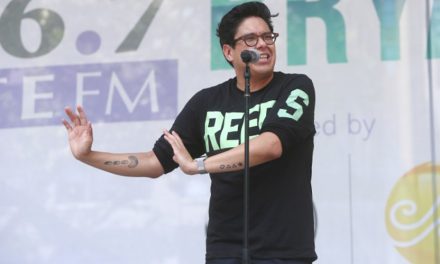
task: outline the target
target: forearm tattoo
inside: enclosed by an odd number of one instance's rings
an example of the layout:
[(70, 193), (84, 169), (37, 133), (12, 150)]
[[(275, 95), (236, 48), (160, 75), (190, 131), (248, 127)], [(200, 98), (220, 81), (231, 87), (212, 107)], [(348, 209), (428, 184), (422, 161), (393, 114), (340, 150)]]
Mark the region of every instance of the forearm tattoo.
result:
[(220, 170), (225, 170), (234, 169), (241, 168), (243, 167), (243, 163), (241, 162), (237, 162), (239, 163), (227, 164), (223, 164), (219, 166)]
[(105, 165), (110, 166), (126, 166), (129, 168), (136, 168), (139, 163), (138, 158), (135, 156), (128, 156), (128, 160), (106, 161), (104, 163)]

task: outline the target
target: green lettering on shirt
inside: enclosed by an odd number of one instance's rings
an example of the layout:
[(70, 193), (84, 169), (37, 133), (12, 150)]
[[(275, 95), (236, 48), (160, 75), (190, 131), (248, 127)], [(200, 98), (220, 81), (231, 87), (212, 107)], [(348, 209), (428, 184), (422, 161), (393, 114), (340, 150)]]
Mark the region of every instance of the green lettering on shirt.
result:
[(275, 100), (271, 100), (271, 101), (266, 102), (259, 105), (260, 111), (259, 109), (260, 114), (259, 117), (259, 121), (258, 125), (261, 130), (262, 126), (263, 123), (266, 118), (268, 110), (273, 107), (276, 101)]
[(286, 104), (291, 108), (295, 110), (293, 113), (289, 113), (289, 110), (284, 109), (280, 109), (278, 112), (278, 117), (283, 118), (289, 118), (294, 120), (297, 121), (300, 119), (303, 114), (303, 106), (295, 101), (299, 98), (303, 99), (305, 105), (308, 106), (309, 104), (309, 98), (307, 94), (303, 91), (299, 89), (294, 89), (290, 94), (286, 101)]
[[(249, 128), (255, 127), (259, 125), (259, 121), (258, 123), (259, 118), (257, 119), (254, 118), (249, 120)], [(243, 143), (244, 143), (244, 138), (245, 140), (244, 133), (245, 125), (245, 121), (243, 118), (242, 130), (241, 128), (240, 138), (240, 142)], [(257, 112), (260, 110), (260, 106), (263, 104), (259, 104), (257, 105), (256, 105), (250, 109), (249, 110), (249, 115), (250, 115), (255, 112)], [(250, 139), (256, 136), (256, 135), (248, 137), (250, 138)], [(262, 121), (261, 122), (262, 124)]]
[[(204, 136), (206, 152), (235, 147), (244, 142), (244, 112), (228, 112), (223, 115), (220, 111), (208, 111), (205, 120), (205, 132)], [(271, 99), (270, 101), (255, 105), (255, 106), (249, 109), (249, 113), (259, 113), (257, 118), (249, 119), (249, 128), (256, 127), (262, 128), (263, 123), (267, 116), (268, 110), (273, 107), (276, 101)], [(255, 137), (258, 135), (250, 135), (249, 138)], [(241, 124), (241, 129), (239, 129), (239, 124)], [(218, 141), (216, 136), (216, 135), (218, 136)]]
[[(224, 117), (223, 116), (221, 112), (217, 111), (208, 111), (206, 116), (205, 125), (205, 133), (204, 137), (205, 141), (206, 151), (209, 152), (209, 143), (211, 143), (213, 150), (215, 150), (219, 149), (219, 145), (216, 139), (215, 134), (221, 130), (222, 125)], [(211, 121), (212, 122), (213, 122), (212, 126), (210, 126)]]
[(232, 125), (232, 121), (237, 119), (240, 120), (244, 117), (244, 113), (232, 112), (230, 113), (226, 113), (225, 116), (223, 129), (222, 129), (220, 137), (220, 145), (222, 149), (227, 148), (232, 148), (239, 145), (239, 140), (237, 139), (229, 139), (228, 135), (233, 132), (238, 132), (238, 125)]

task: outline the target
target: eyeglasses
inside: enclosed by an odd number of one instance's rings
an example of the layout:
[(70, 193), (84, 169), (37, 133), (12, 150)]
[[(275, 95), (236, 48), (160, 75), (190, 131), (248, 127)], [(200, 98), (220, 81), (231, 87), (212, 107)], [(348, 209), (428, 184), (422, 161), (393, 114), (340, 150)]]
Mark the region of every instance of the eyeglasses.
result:
[(233, 43), (234, 44), (238, 41), (243, 40), (245, 44), (249, 47), (254, 47), (257, 45), (259, 38), (263, 38), (261, 39), (268, 45), (272, 45), (275, 43), (276, 39), (279, 35), (278, 33), (267, 32), (260, 35), (258, 35), (253, 33), (242, 36), (234, 40)]

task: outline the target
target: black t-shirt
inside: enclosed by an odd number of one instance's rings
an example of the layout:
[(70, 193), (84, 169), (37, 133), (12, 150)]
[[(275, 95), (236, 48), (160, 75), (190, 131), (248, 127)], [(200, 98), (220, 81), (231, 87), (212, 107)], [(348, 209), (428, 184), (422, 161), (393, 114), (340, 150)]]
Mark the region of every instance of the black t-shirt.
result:
[[(249, 248), (251, 257), (260, 258), (281, 258), (316, 259), (314, 244), (314, 226), (311, 181), (314, 127), (314, 117), (315, 95), (312, 81), (306, 75), (275, 72), (274, 77), (268, 85), (260, 90), (250, 94), (250, 127), (249, 136), (253, 137), (265, 132), (272, 132), (278, 136), (282, 144), (282, 156), (278, 159), (250, 168), (249, 239)], [(244, 143), (244, 93), (238, 89), (234, 78), (216, 86), (202, 90), (192, 97), (176, 119), (171, 129), (178, 132), (191, 155), (195, 158), (205, 154), (211, 156)], [(207, 233), (206, 258), (236, 257), (240, 258), (242, 254), (243, 222), (243, 171), (211, 174), (211, 194), (209, 210), (209, 221)], [(170, 172), (178, 166), (172, 159), (173, 151), (170, 145), (161, 137), (156, 143), (153, 150), (164, 168), (165, 172)]]

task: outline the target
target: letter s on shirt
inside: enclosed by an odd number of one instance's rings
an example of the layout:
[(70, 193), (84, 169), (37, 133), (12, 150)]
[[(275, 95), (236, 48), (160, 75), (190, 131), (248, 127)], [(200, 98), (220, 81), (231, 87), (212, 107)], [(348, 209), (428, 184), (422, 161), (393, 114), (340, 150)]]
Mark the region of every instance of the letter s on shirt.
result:
[(285, 109), (281, 108), (278, 112), (278, 117), (283, 118), (290, 118), (296, 121), (298, 121), (302, 116), (304, 112), (303, 106), (299, 103), (297, 101), (298, 98), (304, 99), (303, 100), (304, 105), (308, 106), (309, 104), (309, 96), (303, 90), (299, 89), (294, 89), (290, 94), (286, 101), (287, 106), (291, 108), (292, 109)]

